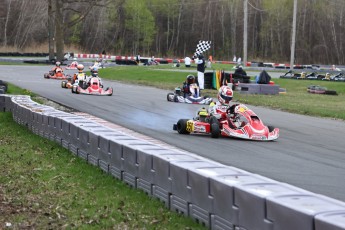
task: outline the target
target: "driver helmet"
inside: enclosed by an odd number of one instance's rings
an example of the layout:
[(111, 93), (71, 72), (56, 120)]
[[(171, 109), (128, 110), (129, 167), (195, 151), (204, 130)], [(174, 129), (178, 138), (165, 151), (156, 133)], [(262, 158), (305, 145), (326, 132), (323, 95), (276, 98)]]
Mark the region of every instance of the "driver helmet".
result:
[(229, 105), (229, 103), (232, 99), (233, 97), (233, 93), (232, 89), (228, 86), (223, 86), (219, 89), (218, 94), (218, 100), (221, 104), (225, 105)]
[(195, 77), (192, 75), (188, 75), (187, 78), (187, 82), (188, 84), (192, 84), (195, 83)]
[(80, 64), (77, 65), (78, 72), (82, 72), (84, 68), (84, 65)]
[(57, 63), (56, 61), (56, 66), (59, 67), (60, 67), (61, 63), (58, 61)]
[(98, 68), (97, 67), (93, 67), (91, 70), (92, 76), (95, 77), (98, 75)]

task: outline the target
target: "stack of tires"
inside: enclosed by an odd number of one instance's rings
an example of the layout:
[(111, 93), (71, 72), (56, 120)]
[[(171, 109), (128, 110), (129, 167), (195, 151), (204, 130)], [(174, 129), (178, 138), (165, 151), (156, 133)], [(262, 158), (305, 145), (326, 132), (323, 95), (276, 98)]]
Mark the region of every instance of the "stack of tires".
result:
[(7, 82), (5, 82), (1, 80), (0, 81), (0, 94), (5, 94), (7, 92), (8, 86)]

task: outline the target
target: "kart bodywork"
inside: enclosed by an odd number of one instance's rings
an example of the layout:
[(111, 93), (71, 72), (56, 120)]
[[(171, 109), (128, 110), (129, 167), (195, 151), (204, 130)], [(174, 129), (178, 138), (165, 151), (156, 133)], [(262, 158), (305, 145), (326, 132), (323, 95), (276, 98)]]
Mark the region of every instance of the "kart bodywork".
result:
[(222, 114), (220, 119), (218, 119), (214, 116), (204, 113), (201, 115), (199, 112), (199, 117), (192, 119), (180, 119), (172, 128), (181, 134), (188, 134), (192, 133), (199, 134), (210, 134), (213, 138), (217, 138), (220, 136), (251, 140), (260, 141), (271, 141), (276, 140), (279, 136), (279, 129), (269, 126), (264, 125), (260, 118), (251, 110), (242, 104), (238, 104), (234, 106), (232, 115), (228, 110), (226, 113)]
[(49, 73), (45, 73), (44, 76), (45, 79), (50, 79), (65, 80), (71, 76), (69, 75), (65, 75), (63, 72), (62, 68), (58, 68), (54, 71), (50, 71)]
[(113, 88), (111, 87), (104, 89), (101, 87), (99, 79), (96, 77), (91, 77), (88, 84), (84, 87), (80, 86), (78, 83), (74, 83), (72, 87), (72, 93), (81, 94), (94, 95), (107, 96), (111, 96), (113, 93)]

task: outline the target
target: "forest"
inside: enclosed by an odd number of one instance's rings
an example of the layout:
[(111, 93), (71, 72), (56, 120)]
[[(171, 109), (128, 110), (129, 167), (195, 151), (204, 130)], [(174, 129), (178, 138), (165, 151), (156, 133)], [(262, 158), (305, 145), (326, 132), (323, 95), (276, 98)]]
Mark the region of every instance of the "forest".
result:
[[(213, 42), (211, 48), (206, 55), (212, 55), (214, 60), (232, 60), (234, 55), (243, 56), (244, 18), (244, 0), (238, 0), (0, 0), (0, 27), (0, 49), (5, 50), (9, 47), (14, 48), (19, 51), (29, 47), (46, 44), (48, 53), (48, 43), (50, 49), (63, 51), (76, 52), (76, 50), (65, 50), (65, 47), (75, 47), (79, 52), (90, 53), (98, 53), (103, 52), (114, 55), (133, 55), (164, 57), (177, 57), (192, 56), (199, 40), (208, 40)], [(298, 0), (295, 54), (295, 63), (304, 64), (344, 64), (345, 34), (345, 0)], [(248, 0), (248, 20), (247, 33), (248, 61), (281, 62), (289, 62), (290, 58), (293, 15), (293, 0)]]

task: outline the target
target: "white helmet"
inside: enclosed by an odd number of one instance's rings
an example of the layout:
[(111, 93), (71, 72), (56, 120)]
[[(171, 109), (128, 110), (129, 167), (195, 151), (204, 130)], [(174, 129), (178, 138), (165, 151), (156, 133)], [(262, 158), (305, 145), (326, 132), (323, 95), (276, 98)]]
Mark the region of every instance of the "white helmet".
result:
[(78, 70), (81, 71), (84, 69), (84, 65), (80, 64), (78, 64), (77, 67)]
[(225, 105), (229, 105), (229, 103), (232, 99), (233, 97), (233, 93), (232, 89), (228, 86), (223, 86), (219, 89), (218, 94), (218, 100), (221, 104)]

